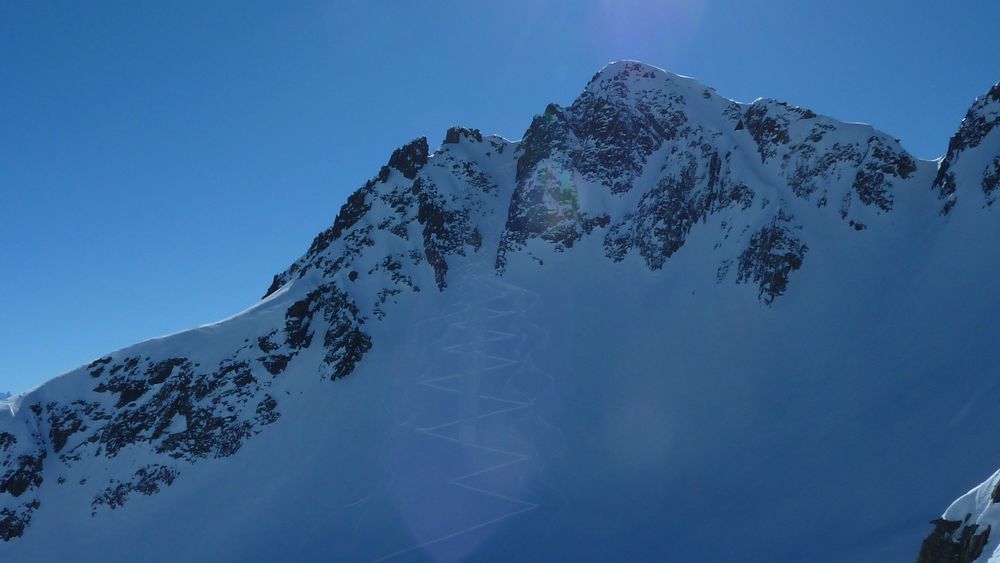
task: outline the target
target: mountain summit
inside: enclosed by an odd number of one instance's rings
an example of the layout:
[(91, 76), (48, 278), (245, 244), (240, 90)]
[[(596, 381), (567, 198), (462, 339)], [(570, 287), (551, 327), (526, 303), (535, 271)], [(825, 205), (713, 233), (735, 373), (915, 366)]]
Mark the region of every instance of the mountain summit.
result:
[(374, 177), (350, 195), (333, 221), (287, 269), (275, 275), (261, 302), (227, 320), (120, 350), (0, 404), (0, 559), (9, 560), (198, 560), (782, 560), (879, 561), (915, 558), (928, 532), (927, 562), (950, 550), (989, 552), (995, 545), (965, 524), (931, 527), (925, 523), (960, 489), (1000, 466), (990, 378), (1000, 360), (992, 335), (1000, 299), (992, 287), (1000, 260), (1000, 221), (992, 208), (1000, 165), (1000, 85), (975, 101), (940, 163), (915, 159), (892, 136), (774, 100), (732, 101), (693, 80), (627, 60), (605, 66), (568, 107), (550, 103), (517, 142), (455, 126), (434, 150), (424, 137), (398, 148)]

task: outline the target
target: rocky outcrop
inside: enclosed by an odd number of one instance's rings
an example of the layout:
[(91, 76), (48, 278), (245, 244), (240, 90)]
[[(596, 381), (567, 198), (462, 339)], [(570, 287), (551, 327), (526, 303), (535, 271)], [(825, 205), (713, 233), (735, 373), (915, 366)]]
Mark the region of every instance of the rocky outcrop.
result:
[(792, 218), (780, 209), (774, 219), (754, 234), (744, 251), (739, 255), (736, 283), (752, 283), (758, 286), (758, 296), (763, 303), (770, 305), (775, 299), (786, 291), (790, 274), (801, 267), (808, 247), (798, 239), (797, 233), (801, 228), (792, 224)]
[(658, 70), (638, 62), (624, 62), (613, 65), (595, 76), (567, 111), (567, 123), (576, 141), (568, 155), (574, 168), (586, 179), (599, 184), (614, 193), (623, 193), (631, 190), (635, 179), (641, 174), (649, 157), (660, 148), (663, 142), (681, 135), (687, 127), (686, 102), (682, 94), (668, 84), (673, 78)]
[[(425, 137), (421, 137), (394, 151), (389, 159), (388, 166), (394, 168), (403, 174), (404, 177), (411, 180), (415, 179), (417, 174), (422, 167), (427, 164), (429, 153), (429, 149), (427, 141)], [(384, 181), (388, 175), (388, 172), (382, 171), (379, 177)]]
[[(594, 216), (581, 210), (579, 198), (579, 187), (572, 172), (555, 162), (538, 164), (533, 167), (524, 166), (518, 161), (518, 183), (511, 200), (505, 229), (501, 237), (496, 260), (496, 269), (501, 272), (506, 268), (507, 255), (524, 248), (528, 240), (537, 238), (552, 244), (555, 251), (560, 252), (572, 247), (582, 236), (589, 234), (596, 228), (606, 226), (611, 219), (605, 214)], [(521, 157), (533, 159), (540, 155), (527, 152), (530, 146)]]
[[(958, 130), (949, 142), (947, 154), (940, 164), (933, 185), (939, 196), (945, 203), (942, 209), (942, 214), (946, 214), (955, 206), (957, 199), (958, 181), (954, 172), (958, 163), (970, 159), (976, 159), (976, 151), (1000, 123), (1000, 83), (997, 83), (984, 95), (976, 99), (967, 112)], [(989, 168), (983, 170), (982, 186), (988, 202), (992, 204), (992, 194), (995, 176)], [(986, 148), (986, 158), (1000, 158), (1000, 138)]]
[(893, 209), (894, 193), (901, 183), (911, 178), (917, 169), (916, 160), (903, 149), (898, 142), (865, 126), (840, 124), (806, 109), (771, 100), (758, 100), (747, 109), (741, 121), (754, 140), (763, 163), (775, 165), (795, 196), (812, 201), (822, 208), (832, 201), (840, 204), (837, 209), (842, 219), (851, 223), (870, 210), (885, 213)]
[(988, 542), (991, 530), (990, 525), (980, 531), (978, 524), (967, 524), (970, 515), (966, 515), (966, 521), (953, 521), (940, 518), (929, 522), (936, 527), (923, 542), (916, 563), (971, 563), (979, 558)]
[(447, 130), (443, 144), (457, 144), (464, 138), (477, 142), (483, 142), (483, 136), (480, 130), (476, 129), (460, 127), (452, 127)]
[[(19, 438), (10, 432), (0, 432), (0, 539), (8, 541), (21, 535), (31, 522), (33, 515), (41, 505), (39, 498), (40, 489), (45, 481), (43, 474), (48, 453), (38, 433), (34, 432), (29, 439)], [(34, 408), (29, 410), (32, 424), (37, 424), (39, 416), (39, 409)]]
[(5, 460), (1, 467), (6, 470), (0, 477), (0, 493), (6, 493), (18, 498), (28, 490), (42, 486), (43, 481), (42, 473), (44, 461), (47, 455), (47, 451), (39, 448), (30, 454), (20, 455), (15, 458)]
[(538, 238), (553, 244), (557, 252), (571, 247), (580, 237), (607, 222), (603, 217), (592, 217), (581, 211), (579, 203), (579, 187), (573, 173), (572, 156), (567, 152), (571, 149), (572, 134), (564, 111), (552, 103), (541, 116), (536, 116), (518, 148), (516, 184), (508, 209), (507, 219), (497, 251), (496, 269), (502, 272), (506, 267), (507, 255), (523, 249), (528, 240)]
[(227, 458), (240, 450), (245, 441), (280, 419), (279, 402), (269, 388), (302, 351), (318, 344), (322, 349), (320, 371), (333, 380), (349, 375), (373, 343), (363, 328), (365, 319), (348, 295), (333, 284), (323, 284), (287, 306), (279, 324), (258, 337), (244, 339), (243, 344), (227, 354), (217, 363), (207, 364), (201, 355), (156, 357), (156, 346), (141, 346), (141, 352), (102, 357), (77, 372), (74, 377), (89, 384), (92, 391), (81, 399), (29, 403), (21, 412), (28, 427), (34, 429), (27, 438), (5, 430), (0, 435), (0, 531), (6, 540), (22, 534), (41, 505), (37, 494), (49, 473), (58, 475), (76, 466), (92, 467), (94, 460), (111, 460), (141, 451), (146, 459), (158, 460), (136, 471), (134, 479), (124, 482), (97, 474), (92, 480), (109, 479), (93, 501), (93, 515), (99, 507), (114, 509), (121, 506), (131, 494), (152, 495), (184, 475), (187, 466), (208, 458)]
[[(310, 292), (304, 299), (293, 304), (287, 315), (286, 327), (287, 341), (290, 348), (298, 350), (309, 346), (317, 324), (324, 330), (323, 345), (325, 352), (323, 359), (330, 378), (335, 379), (347, 376), (372, 346), (371, 338), (361, 328), (364, 323), (357, 308), (346, 294), (333, 285), (324, 285)], [(321, 318), (322, 323), (316, 323)]]
[[(788, 108), (787, 104), (770, 100), (756, 100), (746, 111), (737, 127), (744, 127), (756, 143), (760, 156), (761, 162), (765, 163), (776, 155), (779, 147), (787, 146), (791, 141), (789, 130), (790, 119), (786, 110)], [(814, 118), (816, 114), (807, 114), (803, 111), (795, 111), (801, 117)], [(774, 112), (775, 108), (780, 109)]]
[(39, 508), (40, 504), (37, 500), (18, 505), (16, 503), (13, 508), (7, 507), (0, 509), (0, 539), (7, 541), (19, 537), (23, 534), (25, 529), (30, 523), (33, 512)]
[(148, 496), (158, 493), (162, 486), (168, 486), (173, 483), (178, 474), (176, 470), (160, 465), (149, 465), (137, 469), (132, 480), (125, 482), (120, 482), (112, 479), (112, 484), (93, 500), (92, 505), (93, 509), (92, 514), (96, 514), (98, 507), (104, 506), (111, 510), (124, 505), (132, 494), (136, 493)]
[(688, 154), (687, 162), (677, 175), (666, 175), (651, 189), (641, 196), (636, 211), (628, 213), (611, 227), (604, 239), (605, 254), (613, 260), (620, 261), (634, 247), (653, 271), (662, 268), (666, 260), (683, 246), (690, 231), (698, 222), (704, 222), (709, 215), (734, 206), (745, 209), (752, 204), (753, 191), (740, 181), (732, 179), (729, 173), (729, 152), (723, 157), (707, 145), (700, 145), (706, 153), (700, 159)]
[(921, 563), (956, 562), (969, 562), (979, 560), (988, 546), (991, 550), (984, 559), (994, 559), (1000, 551), (996, 546), (990, 543), (990, 537), (993, 526), (1000, 523), (1000, 514), (997, 510), (1000, 499), (1000, 470), (989, 478), (957, 499), (947, 508), (942, 516), (930, 522), (935, 527), (922, 543), (917, 561)]

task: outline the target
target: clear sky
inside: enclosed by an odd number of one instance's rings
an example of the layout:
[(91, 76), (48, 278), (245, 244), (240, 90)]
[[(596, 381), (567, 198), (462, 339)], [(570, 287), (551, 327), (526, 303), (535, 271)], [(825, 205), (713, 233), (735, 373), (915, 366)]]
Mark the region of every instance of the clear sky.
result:
[(595, 71), (611, 60), (636, 59), (696, 78), (734, 100), (776, 97), (843, 120), (867, 122), (898, 137), (919, 158), (939, 157), (972, 99), (1000, 80), (1000, 1), (942, 2), (922, 0), (848, 0), (829, 2), (731, 0), (456, 2), (362, 2), (180, 1), (22, 2), (0, 2), (0, 390), (23, 390), (119, 347), (232, 315), (260, 299), (273, 276), (305, 251), (314, 235), (331, 223), (345, 196), (374, 174), (396, 146), (423, 134), (436, 146), (449, 125), (464, 125), (516, 139), (549, 101), (568, 105)]

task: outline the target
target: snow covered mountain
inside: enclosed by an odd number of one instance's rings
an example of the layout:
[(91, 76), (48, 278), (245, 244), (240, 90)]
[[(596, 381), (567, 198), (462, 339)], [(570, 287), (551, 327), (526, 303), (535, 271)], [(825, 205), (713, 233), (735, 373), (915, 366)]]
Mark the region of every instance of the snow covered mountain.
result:
[[(844, 123), (774, 100), (737, 103), (694, 81), (637, 62), (618, 62), (601, 69), (569, 107), (550, 104), (517, 142), (453, 127), (434, 152), (423, 137), (397, 149), (377, 175), (350, 196), (332, 223), (288, 269), (276, 275), (261, 302), (229, 319), (119, 350), (0, 405), (0, 560), (392, 560), (912, 561), (930, 531), (928, 562), (956, 545), (994, 546), (969, 523), (926, 525), (959, 488), (1000, 467), (999, 431), (989, 406), (1000, 394), (995, 330), (1000, 294), (992, 289), (1000, 261), (1000, 219), (992, 209), (1000, 179), (1000, 84), (975, 101), (941, 162), (918, 161), (894, 139), (866, 125)], [(966, 501), (962, 509), (986, 523), (992, 515)]]
[[(941, 164), (934, 184), (944, 198), (953, 198), (962, 185), (981, 185), (987, 207), (994, 203), (997, 189), (1000, 185), (1000, 83), (985, 96), (979, 98), (968, 112), (959, 131), (951, 140), (947, 156)], [(919, 562), (945, 561), (977, 561), (985, 552), (991, 562), (1000, 561), (1000, 547), (995, 540), (990, 542), (991, 531), (1000, 521), (1000, 471), (953, 502), (941, 517), (933, 521), (934, 531), (923, 541)]]

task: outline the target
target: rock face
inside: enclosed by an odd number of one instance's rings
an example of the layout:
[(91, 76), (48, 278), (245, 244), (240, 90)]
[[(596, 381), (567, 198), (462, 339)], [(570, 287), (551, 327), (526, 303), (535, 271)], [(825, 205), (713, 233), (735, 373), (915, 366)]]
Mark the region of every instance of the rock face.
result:
[(991, 529), (1000, 522), (1000, 470), (985, 481), (958, 499), (947, 509), (942, 517), (931, 522), (935, 527), (922, 544), (918, 558), (918, 563), (970, 562), (978, 560), (985, 551), (992, 562), (1000, 553), (1000, 547), (996, 546), (996, 541), (990, 542)]
[(792, 226), (790, 217), (779, 211), (778, 215), (767, 225), (751, 237), (750, 243), (740, 256), (737, 278), (737, 283), (753, 283), (759, 287), (759, 297), (765, 304), (770, 304), (785, 291), (791, 272), (800, 268), (808, 247), (798, 241), (795, 235), (797, 228)]
[(917, 559), (917, 563), (942, 563), (946, 562), (969, 563), (979, 558), (989, 539), (991, 527), (987, 526), (983, 531), (978, 532), (979, 526), (975, 524), (968, 524), (968, 518), (972, 515), (967, 515), (965, 520), (957, 521), (937, 519), (930, 523), (935, 525), (935, 529), (924, 541)]
[[(1000, 83), (993, 86), (988, 93), (976, 99), (966, 114), (959, 129), (950, 141), (946, 156), (941, 162), (933, 185), (940, 198), (945, 201), (941, 214), (947, 214), (956, 203), (959, 184), (981, 185), (987, 204), (991, 206), (995, 198), (994, 191), (997, 185), (997, 154), (1000, 149), (1000, 133), (997, 133), (1000, 122)], [(963, 162), (964, 170), (968, 172), (968, 176), (960, 178), (955, 169)]]
[[(710, 279), (701, 290), (724, 296), (732, 311), (768, 315), (802, 301), (805, 279), (850, 273), (830, 268), (842, 253), (890, 241), (915, 208), (950, 214), (959, 199), (990, 207), (1000, 184), (1000, 85), (974, 103), (941, 164), (914, 159), (894, 139), (865, 125), (846, 124), (776, 100), (737, 103), (694, 81), (637, 62), (619, 62), (600, 70), (568, 108), (552, 104), (533, 119), (522, 140), (514, 142), (469, 128), (451, 127), (436, 151), (421, 137), (397, 149), (374, 177), (349, 196), (329, 228), (318, 234), (303, 256), (275, 276), (259, 305), (227, 321), (129, 347), (98, 359), (30, 393), (0, 400), (0, 547), (34, 549), (46, 539), (32, 535), (33, 521), (59, 527), (61, 514), (78, 514), (84, 528), (112, 521), (117, 513), (146, 514), (170, 490), (206, 480), (220, 467), (232, 467), (245, 449), (275, 433), (296, 437), (292, 424), (310, 424), (307, 414), (326, 410), (307, 395), (337, 394), (382, 382), (358, 382), (355, 371), (406, 351), (392, 335), (429, 330), (400, 313), (423, 303), (470, 304), (466, 296), (449, 301), (455, 283), (488, 276), (500, 287), (510, 276), (580, 278), (578, 270), (554, 269), (567, 260), (653, 279)], [(988, 548), (991, 523), (945, 516), (923, 546), (920, 561), (972, 561)], [(489, 309), (493, 319), (525, 311), (532, 292), (498, 288), (498, 300), (518, 298), (508, 309)], [(517, 341), (520, 355), (533, 340), (505, 329), (491, 331), (481, 342)], [(290, 460), (289, 476), (271, 474), (276, 489), (289, 486), (311, 462)], [(323, 466), (334, 481), (349, 481), (350, 458), (339, 467)], [(531, 401), (483, 395), (510, 411), (526, 407)], [(364, 506), (370, 496), (336, 499), (342, 506)], [(360, 431), (361, 422), (327, 430), (336, 435)], [(545, 379), (539, 366), (526, 360), (523, 372)], [(361, 407), (379, 412), (390, 392)], [(631, 282), (621, 281), (620, 293), (634, 292)], [(260, 498), (268, 498), (268, 484), (260, 484)], [(471, 325), (456, 321), (447, 330)]]

